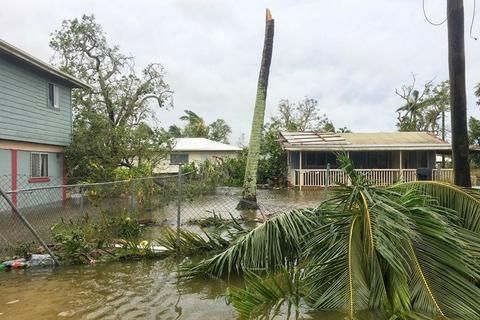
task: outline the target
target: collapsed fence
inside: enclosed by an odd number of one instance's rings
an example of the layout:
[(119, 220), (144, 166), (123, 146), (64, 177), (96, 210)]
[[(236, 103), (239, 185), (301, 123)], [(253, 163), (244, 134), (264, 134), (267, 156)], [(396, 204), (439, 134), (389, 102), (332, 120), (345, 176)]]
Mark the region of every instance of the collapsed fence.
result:
[[(224, 187), (222, 180), (206, 175), (198, 175), (194, 173), (180, 175), (141, 178), (126, 180), (96, 183), (68, 185), (45, 185), (33, 188), (21, 188), (4, 192), (45, 242), (51, 243), (51, 227), (57, 223), (86, 219), (90, 221), (99, 221), (104, 218), (126, 215), (133, 216), (143, 223), (159, 227), (190, 228), (192, 222), (214, 216), (226, 219), (263, 219), (280, 212), (288, 211), (300, 206), (312, 206), (319, 201), (315, 198), (299, 202), (283, 193), (260, 190), (258, 197), (259, 209), (252, 211), (238, 211), (236, 207), (241, 197), (240, 189), (236, 188)], [(39, 246), (38, 242), (30, 231), (13, 211), (5, 199), (0, 198), (0, 256), (17, 254)], [(154, 232), (151, 236), (156, 237)]]

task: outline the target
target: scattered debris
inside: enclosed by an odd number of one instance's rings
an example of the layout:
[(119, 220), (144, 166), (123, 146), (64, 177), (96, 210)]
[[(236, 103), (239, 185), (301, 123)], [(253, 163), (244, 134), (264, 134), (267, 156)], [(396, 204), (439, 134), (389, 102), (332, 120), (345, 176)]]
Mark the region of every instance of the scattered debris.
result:
[(55, 263), (51, 256), (47, 254), (32, 254), (28, 260), (24, 258), (17, 259), (13, 260), (7, 260), (0, 264), (0, 271), (9, 271), (13, 269), (26, 269), (32, 267), (39, 267), (54, 266)]

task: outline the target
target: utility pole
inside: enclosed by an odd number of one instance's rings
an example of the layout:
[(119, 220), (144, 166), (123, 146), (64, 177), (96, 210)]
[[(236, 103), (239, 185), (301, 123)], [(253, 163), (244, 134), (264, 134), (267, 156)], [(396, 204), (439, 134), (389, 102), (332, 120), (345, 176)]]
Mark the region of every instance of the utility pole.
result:
[(471, 183), (469, 161), (469, 149), (467, 125), (465, 70), (465, 50), (464, 27), (464, 11), (463, 0), (447, 0), (448, 49), (449, 76), (450, 90), (451, 119), (452, 137), (452, 155), (454, 174), (454, 184), (465, 187), (471, 187)]

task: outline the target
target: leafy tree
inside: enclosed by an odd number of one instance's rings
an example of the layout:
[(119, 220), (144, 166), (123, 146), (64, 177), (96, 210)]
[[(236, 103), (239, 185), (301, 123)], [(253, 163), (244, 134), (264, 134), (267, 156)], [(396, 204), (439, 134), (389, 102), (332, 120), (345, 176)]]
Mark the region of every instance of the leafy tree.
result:
[(230, 126), (222, 119), (217, 119), (208, 126), (209, 130), (209, 134), (208, 135), (209, 139), (216, 141), (222, 142), (223, 143), (229, 143), (228, 138), (232, 131)]
[[(310, 131), (333, 132), (337, 131), (334, 125), (325, 114), (320, 114), (318, 106), (318, 101), (311, 98), (305, 97), (304, 100), (293, 103), (286, 99), (280, 100), (278, 107), (278, 115), (271, 118), (271, 123), (277, 123), (277, 125), (281, 130), (288, 131)], [(338, 132), (350, 132), (350, 130), (346, 127), (338, 129)]]
[(352, 132), (348, 127), (344, 126), (345, 127), (338, 128), (336, 131), (336, 132), (341, 133), (350, 133)]
[(480, 120), (470, 116), (469, 121), (469, 140), (470, 144), (476, 145), (480, 145)]
[(248, 149), (244, 148), (236, 157), (230, 157), (225, 159), (223, 165), (223, 170), (225, 174), (225, 185), (230, 186), (241, 187), (243, 183), (245, 171), (246, 161), (248, 153)]
[(403, 85), (399, 91), (398, 89), (394, 92), (406, 103), (397, 110), (397, 126), (400, 131), (428, 131), (445, 138), (445, 114), (450, 111), (449, 90), (449, 85), (448, 81), (444, 81), (436, 85), (432, 81), (427, 81), (420, 90), (416, 89), (416, 80), (414, 76), (412, 85)]
[(182, 128), (181, 128), (176, 125), (171, 125), (168, 130), (168, 134), (175, 138), (179, 138), (183, 136), (183, 132)]
[(480, 279), (479, 251), (480, 225), (480, 203), (477, 192), (438, 182), (416, 182), (375, 189), (364, 175), (354, 171), (353, 165), (346, 155), (338, 155), (340, 165), (352, 184), (333, 190), (332, 197), (313, 209), (296, 210), (275, 216), (230, 243), (229, 247), (209, 258), (185, 268), (187, 277), (209, 274), (215, 276), (246, 275), (246, 289), (229, 288), (229, 299), (244, 320), (256, 317), (270, 318), (284, 305), (289, 313), (291, 307), (319, 310), (334, 310), (344, 313), (346, 319), (355, 319), (368, 312), (374, 313), (376, 319), (480, 319), (479, 288), (476, 284)]
[(328, 124), (328, 119), (324, 114), (322, 115), (319, 113), (317, 100), (306, 97), (303, 100), (292, 104), (288, 99), (284, 99), (279, 102), (278, 109), (278, 116), (271, 118), (273, 122), (277, 121), (282, 128), (287, 131), (307, 131), (318, 130)]
[(203, 118), (194, 112), (190, 110), (184, 110), (185, 114), (179, 118), (180, 120), (185, 121), (186, 125), (182, 128), (175, 125), (170, 125), (168, 132), (171, 136), (176, 138), (181, 137), (202, 137), (217, 141), (224, 143), (228, 143), (228, 138), (231, 133), (231, 128), (224, 119), (218, 119), (211, 123), (212, 124), (207, 125)]
[[(471, 145), (480, 146), (480, 120), (470, 116), (468, 124), (469, 130), (469, 144)], [(471, 153), (470, 158), (471, 156), (471, 160), (476, 167), (480, 167), (480, 156), (479, 154), (475, 152), (476, 153)]]
[(273, 121), (265, 125), (262, 135), (262, 140), (260, 148), (260, 154), (258, 166), (258, 182), (262, 184), (267, 184), (271, 186), (283, 186), (286, 184), (287, 174), (287, 158), (286, 153), (282, 148), (278, 140), (281, 128), (277, 122)]
[(159, 64), (149, 64), (139, 74), (135, 70), (134, 58), (122, 54), (118, 46), (109, 44), (102, 29), (93, 16), (84, 15), (81, 19), (64, 20), (59, 30), (54, 31), (49, 45), (55, 52), (55, 59), (60, 69), (82, 80), (91, 86), (92, 90), (76, 91), (72, 94), (73, 122), (73, 142), (66, 152), (67, 165), (71, 176), (93, 179), (108, 179), (112, 177), (113, 170), (118, 167), (131, 167), (144, 164), (154, 166), (164, 155), (168, 148), (168, 140), (162, 132), (149, 126), (147, 121), (153, 117), (152, 101), (162, 109), (172, 93), (164, 80), (164, 68)]
[(209, 133), (209, 129), (204, 120), (204, 119), (194, 112), (190, 110), (184, 110), (185, 115), (181, 116), (180, 120), (187, 122), (183, 130), (183, 136), (188, 137), (203, 137), (207, 138)]
[(324, 125), (323, 126), (321, 131), (324, 132), (335, 132), (336, 130), (334, 124), (330, 121), (326, 121)]

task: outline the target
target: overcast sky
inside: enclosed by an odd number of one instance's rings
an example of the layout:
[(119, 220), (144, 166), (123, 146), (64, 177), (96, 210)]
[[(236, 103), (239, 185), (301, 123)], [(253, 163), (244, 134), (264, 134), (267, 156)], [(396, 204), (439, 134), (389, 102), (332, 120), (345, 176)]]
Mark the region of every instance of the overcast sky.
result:
[[(416, 74), (418, 84), (433, 78), (440, 81), (448, 78), (447, 51), (447, 25), (436, 27), (427, 23), (423, 15), (421, 0), (348, 0), (326, 1), (279, 0), (271, 1), (254, 0), (234, 1), (221, 0), (101, 1), (35, 1), (3, 0), (0, 15), (0, 38), (44, 60), (50, 60), (52, 52), (48, 46), (50, 34), (65, 20), (93, 13), (104, 29), (111, 44), (118, 44), (124, 53), (133, 55), (139, 68), (151, 62), (160, 62), (167, 70), (167, 81), (175, 92), (175, 110), (157, 112), (163, 127), (177, 122), (184, 109), (190, 109), (202, 116), (208, 123), (223, 117), (233, 128), (232, 143), (236, 143), (242, 133), (249, 135), (263, 42), (265, 8), (270, 7), (275, 21), (275, 36), (267, 103), (267, 118), (274, 114), (280, 99), (300, 100), (305, 96), (317, 99), (322, 113), (326, 113), (337, 127), (346, 126), (356, 132), (395, 131), (396, 114), (395, 110), (403, 102), (394, 94), (395, 88), (411, 83), (411, 72)], [(467, 89), (469, 115), (479, 116), (473, 93), (474, 85), (480, 81), (480, 42), (470, 38), (468, 32), (472, 11), (473, 0), (465, 0)], [(425, 0), (427, 12), (431, 19), (438, 22), (445, 18), (446, 0)], [(480, 18), (474, 26), (474, 36), (480, 37)]]

